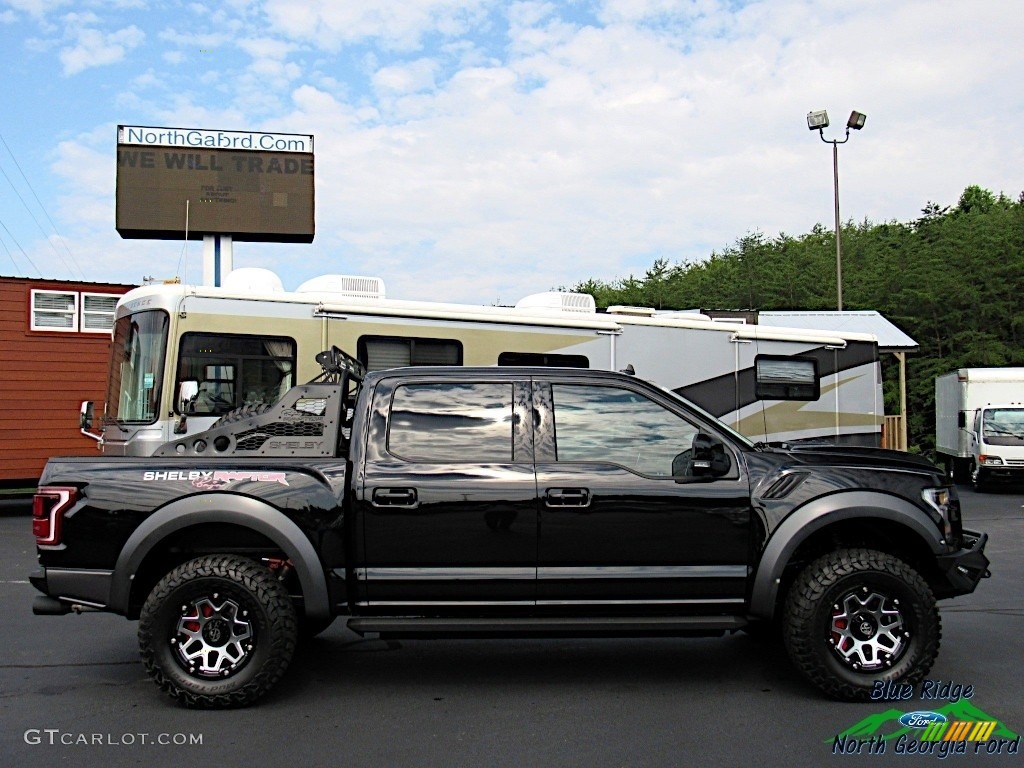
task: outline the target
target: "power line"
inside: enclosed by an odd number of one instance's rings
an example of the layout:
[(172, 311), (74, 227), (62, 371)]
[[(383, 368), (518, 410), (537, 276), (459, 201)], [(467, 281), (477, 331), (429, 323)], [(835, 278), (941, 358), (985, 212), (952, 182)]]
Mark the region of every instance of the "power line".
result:
[(58, 250), (11, 180), (1, 167), (0, 171), (3, 175), (30, 216), (63, 265), (73, 274), (75, 269), (84, 281), (85, 274), (78, 264), (49, 214), (39, 198), (20, 165), (1, 134), (0, 141), (4, 146), (44, 215), (50, 224), (74, 266), (74, 271)]
[(21, 252), (40, 278), (42, 277), (41, 272), (31, 259), (26, 251), (20, 244), (2, 220), (0, 220), (0, 224), (7, 233), (10, 238)]
[(0, 238), (0, 245), (2, 245), (13, 265), (14, 266), (15, 274), (19, 273), (21, 270), (14, 258), (14, 256), (5, 242)]

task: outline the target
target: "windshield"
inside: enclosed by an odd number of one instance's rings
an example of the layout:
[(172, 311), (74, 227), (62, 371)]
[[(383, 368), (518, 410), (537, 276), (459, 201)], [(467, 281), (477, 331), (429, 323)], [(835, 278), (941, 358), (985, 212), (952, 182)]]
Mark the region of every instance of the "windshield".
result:
[(994, 408), (984, 410), (982, 422), (983, 439), (991, 445), (1024, 445), (1024, 408)]
[(106, 418), (119, 423), (154, 423), (159, 412), (165, 352), (167, 343), (169, 318), (166, 312), (159, 310), (148, 310), (122, 317), (115, 323), (109, 383), (106, 404)]

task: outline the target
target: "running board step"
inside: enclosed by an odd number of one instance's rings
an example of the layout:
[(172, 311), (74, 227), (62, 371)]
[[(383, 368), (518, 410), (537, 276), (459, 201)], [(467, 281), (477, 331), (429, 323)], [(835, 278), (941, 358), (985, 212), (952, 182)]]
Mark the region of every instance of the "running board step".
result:
[(476, 618), (364, 617), (352, 618), (347, 623), (347, 627), (358, 634), (378, 633), (383, 637), (421, 636), (446, 637), (566, 636), (717, 635), (742, 629), (748, 623), (745, 618), (735, 616), (691, 617), (580, 617)]

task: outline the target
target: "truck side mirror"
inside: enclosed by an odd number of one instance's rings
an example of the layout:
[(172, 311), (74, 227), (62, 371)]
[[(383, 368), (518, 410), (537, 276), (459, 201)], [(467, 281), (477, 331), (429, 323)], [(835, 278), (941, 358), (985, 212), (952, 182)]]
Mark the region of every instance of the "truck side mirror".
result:
[(963, 429), (966, 427), (966, 413), (963, 411), (958, 411), (958, 428)]
[(694, 476), (703, 477), (718, 477), (727, 474), (731, 468), (731, 459), (723, 444), (705, 433), (699, 433), (693, 437), (692, 450), (691, 471)]

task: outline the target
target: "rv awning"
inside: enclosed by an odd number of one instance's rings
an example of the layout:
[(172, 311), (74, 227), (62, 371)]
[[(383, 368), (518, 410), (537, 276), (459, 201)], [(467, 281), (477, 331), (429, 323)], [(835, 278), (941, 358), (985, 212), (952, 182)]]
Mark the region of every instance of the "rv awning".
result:
[(880, 352), (916, 352), (919, 348), (918, 343), (877, 311), (858, 311), (760, 311), (757, 315), (758, 324), (766, 326), (779, 326), (791, 328), (803, 328), (837, 332), (856, 332), (873, 334), (877, 337)]

